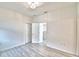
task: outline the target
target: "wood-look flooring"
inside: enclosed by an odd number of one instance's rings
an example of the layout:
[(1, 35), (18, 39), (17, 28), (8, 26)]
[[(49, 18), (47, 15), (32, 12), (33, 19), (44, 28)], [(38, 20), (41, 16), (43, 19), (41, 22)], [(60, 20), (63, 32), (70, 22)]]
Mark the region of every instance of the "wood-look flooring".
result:
[(29, 43), (31, 44), (26, 44), (21, 46), (15, 47), (4, 51), (0, 52), (0, 57), (73, 57), (74, 55), (63, 52), (60, 51), (55, 49), (50, 48), (41, 44), (33, 44)]

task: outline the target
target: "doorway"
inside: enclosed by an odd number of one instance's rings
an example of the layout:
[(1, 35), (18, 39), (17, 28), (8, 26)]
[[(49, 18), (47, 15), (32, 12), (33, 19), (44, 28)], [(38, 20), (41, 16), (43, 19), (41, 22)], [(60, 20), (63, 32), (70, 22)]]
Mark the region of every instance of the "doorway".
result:
[(46, 23), (32, 23), (32, 43), (43, 43), (44, 41), (45, 39), (46, 41), (46, 31), (47, 30), (46, 26), (47, 28)]

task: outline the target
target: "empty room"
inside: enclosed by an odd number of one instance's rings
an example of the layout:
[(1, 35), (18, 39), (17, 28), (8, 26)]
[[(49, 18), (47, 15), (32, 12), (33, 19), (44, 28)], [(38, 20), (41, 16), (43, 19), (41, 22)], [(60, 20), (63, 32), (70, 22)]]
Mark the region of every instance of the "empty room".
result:
[(78, 57), (79, 55), (79, 3), (77, 2), (0, 2), (0, 57)]

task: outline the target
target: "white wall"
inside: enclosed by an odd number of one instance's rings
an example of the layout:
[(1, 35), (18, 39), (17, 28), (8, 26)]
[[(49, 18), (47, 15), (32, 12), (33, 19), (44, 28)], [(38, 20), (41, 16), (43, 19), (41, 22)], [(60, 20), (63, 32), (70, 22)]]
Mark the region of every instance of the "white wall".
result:
[[(26, 27), (25, 23), (30, 23), (31, 22), (31, 18), (24, 15), (15, 11), (13, 11), (8, 9), (0, 8), (0, 50), (2, 50), (13, 47), (17, 45), (25, 44), (25, 38), (27, 36), (28, 38), (28, 35), (26, 35), (25, 37), (26, 32), (24, 31), (26, 31)], [(10, 36), (7, 36), (5, 39), (5, 35), (8, 35)], [(1, 36), (4, 31), (3, 37)], [(26, 39), (27, 40), (26, 43), (28, 42), (28, 39)], [(6, 39), (6, 42), (1, 42), (4, 41), (5, 41)], [(10, 37), (11, 37), (11, 38), (10, 39)], [(8, 41), (8, 42), (7, 43), (7, 41)]]
[(75, 30), (75, 22), (76, 18), (75, 20), (76, 14), (75, 5), (70, 7), (69, 7), (61, 9), (60, 9), (57, 11), (55, 11), (50, 14), (49, 13), (50, 19), (48, 23), (48, 34), (47, 32), (48, 38), (47, 37), (48, 41), (48, 44), (47, 45), (52, 47), (53, 48), (54, 48), (67, 52), (74, 54), (75, 54), (76, 50), (76, 42), (75, 33), (76, 35)]
[(77, 3), (77, 52), (76, 50), (78, 56), (79, 54), (79, 3)]
[(58, 49), (59, 50), (61, 50), (69, 53), (76, 54), (76, 44), (75, 33), (76, 35), (75, 30), (75, 19), (76, 15), (75, 4), (71, 5), (73, 6), (69, 6), (61, 8), (54, 10), (51, 11), (46, 14), (39, 16), (38, 15), (35, 19), (34, 17), (34, 22), (47, 22), (47, 28), (48, 26), (47, 31), (47, 43), (46, 41), (47, 46)]

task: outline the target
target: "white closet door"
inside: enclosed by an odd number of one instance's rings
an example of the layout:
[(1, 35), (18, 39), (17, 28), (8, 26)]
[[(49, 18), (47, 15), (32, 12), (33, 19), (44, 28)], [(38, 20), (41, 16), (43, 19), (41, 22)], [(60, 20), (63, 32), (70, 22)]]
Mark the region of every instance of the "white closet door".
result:
[(26, 28), (25, 33), (26, 31), (25, 39), (25, 43), (27, 43), (31, 42), (31, 24), (29, 23), (26, 24)]
[(32, 43), (39, 43), (39, 23), (32, 23)]

